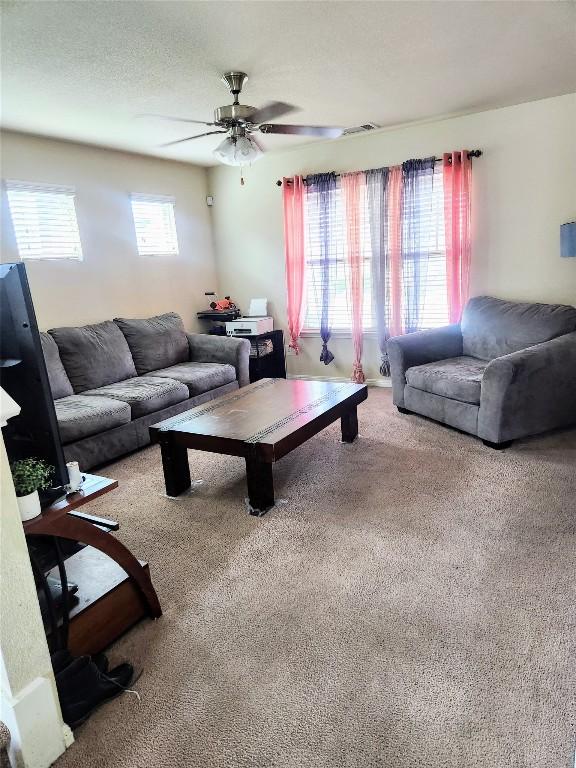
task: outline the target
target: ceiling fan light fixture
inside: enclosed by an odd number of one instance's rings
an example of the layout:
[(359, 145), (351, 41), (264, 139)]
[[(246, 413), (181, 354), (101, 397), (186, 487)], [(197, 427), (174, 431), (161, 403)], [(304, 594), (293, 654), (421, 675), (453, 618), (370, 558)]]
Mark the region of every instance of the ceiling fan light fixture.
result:
[(241, 166), (251, 164), (262, 156), (262, 152), (254, 140), (248, 136), (229, 136), (224, 139), (213, 152), (216, 158), (225, 164), (232, 166)]

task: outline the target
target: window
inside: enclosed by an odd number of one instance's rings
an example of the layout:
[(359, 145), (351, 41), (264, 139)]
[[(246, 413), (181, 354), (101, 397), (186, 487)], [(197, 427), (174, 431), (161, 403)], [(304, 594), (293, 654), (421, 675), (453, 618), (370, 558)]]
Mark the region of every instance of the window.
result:
[[(335, 191), (334, 219), (332, 223), (328, 246), (330, 258), (330, 313), (333, 331), (349, 331), (351, 326), (351, 309), (347, 281), (345, 214), (341, 190), (338, 186)], [(305, 206), (306, 310), (304, 329), (317, 332), (321, 323), (323, 282), (321, 255), (321, 221), (315, 193), (307, 193)], [(372, 301), (370, 272), (371, 267), (370, 231), (365, 208), (361, 219), (362, 247), (364, 270), (363, 324), (365, 331), (373, 330), (375, 324)]]
[[(438, 172), (434, 176), (429, 195), (419, 198), (418, 212), (405, 211), (403, 227), (405, 232), (408, 220), (412, 214), (411, 226), (418, 228), (418, 237), (403, 237), (405, 245), (402, 249), (403, 292), (405, 297), (418, 282), (419, 308), (418, 330), (439, 327), (448, 324), (448, 310), (446, 284), (446, 261), (444, 223), (444, 205), (442, 173)], [(349, 332), (351, 328), (351, 308), (347, 282), (349, 272), (346, 262), (346, 223), (343, 196), (340, 188), (337, 184), (328, 246), (330, 255), (330, 309), (332, 332)], [(307, 192), (304, 205), (306, 270), (305, 275), (306, 304), (304, 330), (317, 333), (320, 327), (323, 284), (321, 257), (321, 239), (322, 223), (314, 193)], [(364, 284), (363, 307), (363, 331), (374, 331), (376, 324), (371, 278), (372, 250), (368, 206), (365, 201), (361, 208), (360, 226)], [(418, 243), (418, 248), (410, 247), (409, 243)]]
[(131, 198), (137, 245), (139, 255), (145, 256), (179, 255), (174, 208), (175, 198), (133, 194)]
[(20, 259), (67, 259), (82, 260), (82, 252), (74, 201), (74, 188), (35, 184), (7, 180), (6, 187), (11, 217), (16, 238)]
[[(448, 298), (447, 294), (443, 180), (442, 171), (433, 173), (432, 184), (421, 184), (414, 211), (404, 202), (403, 211), (403, 243), (402, 252), (403, 288), (405, 298), (408, 291), (414, 292), (416, 282), (418, 285), (419, 306), (415, 311), (418, 316), (417, 327), (411, 328), (407, 317), (404, 322), (408, 330), (424, 330), (448, 325)], [(417, 229), (416, 235), (409, 233), (410, 228)]]

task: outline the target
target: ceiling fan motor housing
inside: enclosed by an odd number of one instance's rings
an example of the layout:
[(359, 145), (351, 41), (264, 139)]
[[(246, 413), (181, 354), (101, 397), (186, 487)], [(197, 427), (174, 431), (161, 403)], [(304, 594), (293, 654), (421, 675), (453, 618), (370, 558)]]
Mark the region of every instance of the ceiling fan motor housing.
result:
[(236, 104), (232, 104), (216, 108), (214, 115), (214, 122), (217, 123), (232, 124), (236, 121), (243, 123), (249, 122), (250, 116), (256, 111), (254, 107), (246, 105)]

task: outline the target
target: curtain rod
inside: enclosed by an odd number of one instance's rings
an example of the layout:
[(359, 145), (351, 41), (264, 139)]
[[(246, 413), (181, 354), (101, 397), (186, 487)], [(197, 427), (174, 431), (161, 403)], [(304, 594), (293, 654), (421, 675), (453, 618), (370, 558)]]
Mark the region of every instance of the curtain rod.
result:
[[(478, 158), (482, 156), (482, 150), (477, 149), (468, 152), (468, 158)], [(276, 185), (280, 187), (283, 183), (282, 180), (277, 180)], [(437, 158), (435, 163), (442, 162), (442, 158)], [(340, 173), (336, 173), (335, 176), (340, 178), (341, 174)], [(307, 181), (307, 177), (303, 177), (304, 183)]]

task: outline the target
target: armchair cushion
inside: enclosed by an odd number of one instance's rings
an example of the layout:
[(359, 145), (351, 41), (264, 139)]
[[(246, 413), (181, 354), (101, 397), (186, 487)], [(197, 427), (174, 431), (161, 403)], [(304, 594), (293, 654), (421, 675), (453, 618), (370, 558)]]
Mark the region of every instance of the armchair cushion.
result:
[(467, 403), (479, 404), (480, 400), (482, 376), (488, 363), (472, 357), (462, 356), (461, 357), (449, 358), (426, 364), (409, 368), (406, 373), (406, 378), (408, 385), (416, 389)]
[(190, 360), (188, 342), (182, 319), (178, 314), (172, 312), (144, 319), (133, 319), (115, 318), (114, 321), (124, 336), (130, 349), (138, 375), (142, 375), (153, 371)]
[(151, 376), (172, 379), (187, 385), (191, 397), (195, 396), (219, 387), (236, 381), (236, 370), (231, 364), (211, 363), (185, 362), (163, 369), (151, 372)]
[(412, 333), (402, 336), (394, 337), (388, 340), (387, 349), (390, 362), (394, 404), (401, 407), (405, 406), (404, 399), (404, 389), (406, 385), (406, 373), (409, 368), (444, 359), (462, 356), (462, 338), (459, 325), (455, 324), (436, 329)]
[(469, 300), (464, 310), (461, 324), (463, 343), (463, 354), (488, 360), (512, 353), (571, 332), (576, 331), (576, 308), (565, 305), (511, 302), (487, 296), (479, 296)]

